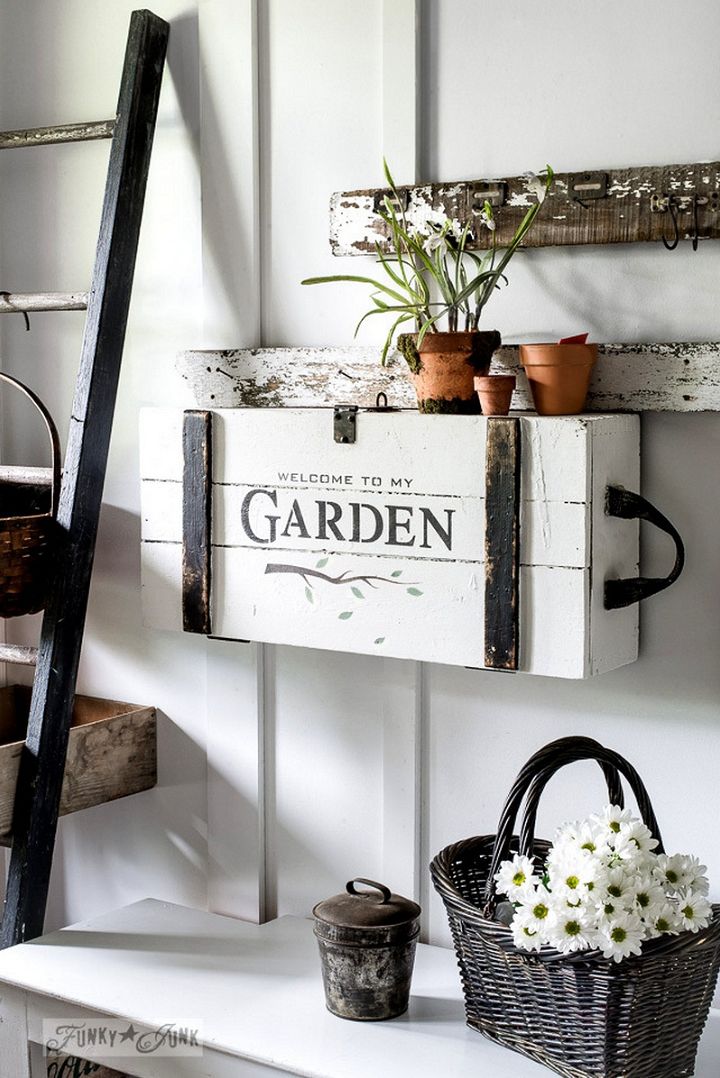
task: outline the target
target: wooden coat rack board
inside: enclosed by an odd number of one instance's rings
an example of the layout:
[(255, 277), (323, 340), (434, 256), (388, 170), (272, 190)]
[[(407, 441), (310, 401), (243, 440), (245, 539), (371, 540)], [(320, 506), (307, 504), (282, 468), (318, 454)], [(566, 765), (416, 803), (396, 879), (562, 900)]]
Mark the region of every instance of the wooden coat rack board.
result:
[[(720, 239), (720, 162), (556, 174), (541, 212), (523, 245), (530, 247), (662, 241)], [(430, 209), (466, 224), (489, 201), (492, 205), (497, 227), (494, 235), (499, 248), (508, 245), (528, 208), (536, 201), (526, 176), (494, 180), (481, 179), (398, 188), (400, 203), (410, 225), (421, 225)], [(361, 255), (374, 252), (378, 243), (383, 250), (389, 250), (388, 229), (375, 213), (389, 189), (376, 189), (334, 193), (330, 206), (330, 243), (336, 256)], [(493, 235), (485, 228), (479, 228), (468, 246), (478, 249), (491, 248)]]

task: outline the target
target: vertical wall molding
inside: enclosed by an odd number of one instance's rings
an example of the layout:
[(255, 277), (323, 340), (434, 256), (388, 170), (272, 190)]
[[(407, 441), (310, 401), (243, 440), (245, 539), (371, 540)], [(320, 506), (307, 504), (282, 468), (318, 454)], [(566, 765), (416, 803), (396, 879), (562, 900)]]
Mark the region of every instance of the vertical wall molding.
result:
[[(266, 43), (264, 2), (257, 0), (199, 0), (203, 270), (203, 347), (256, 347), (262, 343), (263, 324), (262, 301), (263, 267), (260, 219), (262, 202), (261, 92), (266, 92), (263, 62)], [(270, 906), (267, 855), (268, 766), (273, 754), (267, 751), (265, 704), (269, 692), (265, 649), (260, 645), (243, 645), (210, 640), (207, 644), (208, 905), (211, 910), (256, 921), (266, 920)]]
[(420, 96), (419, 65), (420, 27), (420, 0), (384, 0), (382, 17), (382, 146), (397, 183), (412, 184), (419, 182), (419, 104)]

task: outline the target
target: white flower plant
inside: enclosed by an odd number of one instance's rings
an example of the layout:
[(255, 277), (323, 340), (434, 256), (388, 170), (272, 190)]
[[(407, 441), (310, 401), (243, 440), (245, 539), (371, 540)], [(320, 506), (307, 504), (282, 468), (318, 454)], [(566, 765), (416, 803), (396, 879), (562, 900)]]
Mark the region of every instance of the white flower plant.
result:
[(641, 953), (643, 941), (687, 931), (696, 932), (710, 924), (714, 913), (707, 897), (709, 888), (705, 867), (694, 856), (655, 854), (658, 843), (647, 827), (628, 810), (609, 804), (603, 811), (584, 820), (564, 825), (556, 834), (543, 868), (537, 873), (533, 860), (520, 854), (502, 862), (495, 877), (498, 892), (505, 895), (515, 908), (510, 928), (517, 948), (534, 952), (547, 945), (565, 954), (594, 949), (616, 962)]
[[(355, 329), (355, 335), (368, 317), (383, 314), (393, 319), (382, 349), (381, 362), (385, 364), (394, 336), (404, 323), (414, 323), (417, 335), (406, 348), (397, 340), (410, 366), (427, 332), (438, 332), (438, 322), (446, 315), (448, 331), (456, 333), (462, 324), (465, 331), (477, 330), (482, 311), (501, 282), (508, 283), (504, 270), (533, 225), (554, 178), (554, 173), (549, 164), (539, 176), (528, 172), (523, 179), (527, 193), (533, 199), (505, 250), (498, 249), (495, 239), (496, 225), (491, 204), (487, 200), (464, 224), (433, 208), (423, 208), (411, 222), (405, 214), (393, 176), (384, 160), (385, 175), (392, 197), (386, 196), (376, 212), (386, 227), (392, 249), (385, 255), (379, 242), (375, 246), (380, 278), (344, 274), (307, 278), (301, 282), (304, 286), (345, 281), (370, 285), (372, 307), (362, 316)], [(469, 249), (477, 231), (487, 229), (493, 238), (490, 250), (482, 256)]]

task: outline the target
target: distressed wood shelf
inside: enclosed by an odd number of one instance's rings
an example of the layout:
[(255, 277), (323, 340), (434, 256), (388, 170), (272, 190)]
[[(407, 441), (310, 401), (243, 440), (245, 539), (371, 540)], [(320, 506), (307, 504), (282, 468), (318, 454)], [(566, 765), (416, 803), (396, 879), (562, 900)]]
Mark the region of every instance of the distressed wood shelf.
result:
[[(379, 365), (380, 348), (353, 346), (329, 348), (273, 348), (182, 352), (176, 367), (191, 389), (199, 408), (255, 407), (322, 407), (347, 402), (364, 407), (374, 406), (378, 392), (386, 392), (390, 406), (416, 409), (415, 395), (404, 360), (396, 354), (391, 356), (387, 368)], [(589, 412), (712, 412), (720, 410), (720, 342), (701, 343), (609, 344), (599, 345), (600, 356), (594, 371), (586, 407)], [(513, 400), (513, 410), (521, 411), (533, 408), (527, 381), (519, 362), (518, 347), (502, 347), (493, 358), (492, 371), (516, 373), (519, 382)]]
[[(688, 241), (696, 234), (699, 240), (720, 238), (720, 162), (704, 162), (691, 164), (624, 168), (592, 173), (557, 173), (541, 211), (523, 246), (535, 247), (660, 241), (664, 233), (670, 239), (674, 230), (670, 208), (677, 213), (678, 239)], [(525, 176), (496, 180), (479, 179), (398, 188), (409, 226), (421, 226), (432, 210), (464, 223), (471, 221), (487, 199), (494, 205), (497, 245), (507, 247), (528, 208), (536, 201)], [(375, 211), (383, 196), (391, 194), (387, 188), (333, 193), (330, 205), (330, 240), (332, 252), (338, 256), (373, 254), (378, 243), (383, 250), (390, 250), (389, 231)], [(492, 244), (492, 233), (479, 227), (468, 246), (487, 250)]]
[[(75, 700), (59, 814), (65, 815), (149, 789), (157, 785), (156, 713), (155, 708), (78, 695)], [(0, 689), (0, 845), (10, 846), (12, 841), (12, 814), (20, 760), (22, 754), (30, 700), (30, 688), (16, 685)]]

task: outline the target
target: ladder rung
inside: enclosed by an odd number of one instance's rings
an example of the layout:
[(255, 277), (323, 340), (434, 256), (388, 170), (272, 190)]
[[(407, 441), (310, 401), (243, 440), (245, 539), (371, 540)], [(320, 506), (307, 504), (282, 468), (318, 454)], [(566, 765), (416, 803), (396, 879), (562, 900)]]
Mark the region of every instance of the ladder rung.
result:
[(34, 647), (3, 643), (0, 643), (0, 662), (32, 666), (36, 665), (37, 659), (38, 649)]
[(79, 311), (87, 309), (88, 293), (84, 292), (77, 292), (63, 293), (59, 292), (45, 293), (12, 293), (0, 291), (0, 313), (27, 313), (49, 311)]
[(10, 482), (18, 485), (39, 487), (44, 486), (50, 486), (52, 481), (52, 469), (41, 467), (11, 466), (0, 466), (0, 482)]
[(112, 138), (114, 132), (115, 120), (104, 120), (102, 121), (0, 132), (0, 149), (96, 140)]

